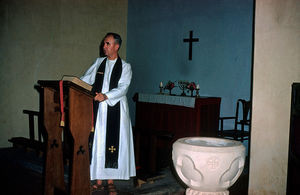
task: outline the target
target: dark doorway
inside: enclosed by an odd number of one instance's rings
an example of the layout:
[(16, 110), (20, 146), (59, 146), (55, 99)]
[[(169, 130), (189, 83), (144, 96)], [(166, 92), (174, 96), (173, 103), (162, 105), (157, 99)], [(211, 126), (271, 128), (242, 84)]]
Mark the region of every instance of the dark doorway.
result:
[[(300, 172), (300, 83), (294, 83), (292, 86), (292, 91), (291, 112), (290, 128), (289, 145), (289, 153), (288, 166), (287, 187), (287, 195), (296, 195), (296, 189), (300, 184), (300, 180), (296, 178)], [(299, 193), (298, 189), (297, 192)]]

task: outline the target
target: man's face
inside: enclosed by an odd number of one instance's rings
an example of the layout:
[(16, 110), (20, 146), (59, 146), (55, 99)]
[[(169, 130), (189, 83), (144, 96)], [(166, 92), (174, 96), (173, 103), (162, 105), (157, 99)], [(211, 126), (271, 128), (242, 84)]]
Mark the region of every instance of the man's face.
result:
[(104, 39), (104, 45), (103, 47), (104, 53), (109, 59), (113, 59), (117, 57), (117, 56), (119, 45), (115, 43), (115, 41), (113, 37), (114, 36), (109, 36)]

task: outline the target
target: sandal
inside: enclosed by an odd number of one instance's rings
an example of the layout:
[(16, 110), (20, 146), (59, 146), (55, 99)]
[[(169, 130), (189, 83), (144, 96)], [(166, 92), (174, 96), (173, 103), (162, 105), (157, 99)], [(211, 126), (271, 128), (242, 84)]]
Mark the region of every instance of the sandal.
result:
[(103, 191), (104, 190), (104, 186), (102, 184), (98, 184), (97, 181), (92, 181), (91, 184), (90, 188), (91, 186), (91, 192), (99, 191)]
[(117, 190), (114, 184), (109, 184), (108, 183), (107, 188), (109, 195), (117, 195), (117, 193), (118, 195)]

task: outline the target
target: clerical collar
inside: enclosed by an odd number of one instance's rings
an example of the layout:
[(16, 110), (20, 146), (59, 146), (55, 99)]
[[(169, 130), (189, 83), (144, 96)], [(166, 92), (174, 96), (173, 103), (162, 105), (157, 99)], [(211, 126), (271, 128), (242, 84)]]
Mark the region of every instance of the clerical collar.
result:
[(113, 60), (109, 60), (108, 58), (106, 59), (110, 62), (108, 63), (115, 63), (116, 62), (118, 58), (117, 58)]

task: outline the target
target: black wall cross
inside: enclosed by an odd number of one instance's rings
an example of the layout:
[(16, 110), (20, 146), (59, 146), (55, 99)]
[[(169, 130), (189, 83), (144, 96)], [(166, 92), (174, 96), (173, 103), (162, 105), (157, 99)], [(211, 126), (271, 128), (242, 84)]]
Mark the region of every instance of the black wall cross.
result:
[(192, 44), (193, 42), (197, 42), (200, 40), (197, 38), (193, 38), (193, 31), (190, 31), (190, 35), (188, 39), (183, 39), (184, 42), (189, 42), (189, 60), (192, 60)]

